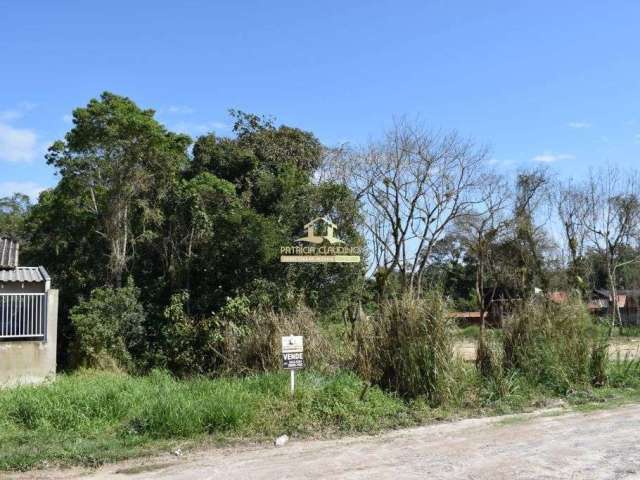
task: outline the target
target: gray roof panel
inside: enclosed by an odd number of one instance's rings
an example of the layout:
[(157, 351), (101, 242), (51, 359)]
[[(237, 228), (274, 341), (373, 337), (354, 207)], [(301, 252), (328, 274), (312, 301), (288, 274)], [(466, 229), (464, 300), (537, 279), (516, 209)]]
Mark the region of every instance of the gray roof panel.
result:
[(6, 237), (0, 237), (0, 269), (9, 269), (18, 267), (19, 244), (14, 240), (10, 238)]
[(9, 282), (32, 283), (42, 283), (50, 279), (46, 271), (41, 267), (19, 267), (11, 270), (0, 270), (0, 282)]

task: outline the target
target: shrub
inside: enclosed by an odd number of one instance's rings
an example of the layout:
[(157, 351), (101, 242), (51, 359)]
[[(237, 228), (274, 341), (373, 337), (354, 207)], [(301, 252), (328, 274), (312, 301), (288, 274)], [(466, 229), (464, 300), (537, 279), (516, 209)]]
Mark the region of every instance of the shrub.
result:
[(70, 310), (70, 319), (77, 333), (79, 350), (85, 366), (104, 368), (116, 368), (130, 370), (134, 367), (134, 360), (139, 357), (144, 348), (143, 337), (143, 325), (146, 317), (145, 312), (139, 300), (139, 291), (130, 278), (127, 285), (121, 288), (97, 288), (92, 291), (89, 299), (83, 300)]
[(591, 384), (595, 386), (604, 386), (608, 380), (608, 376), (609, 358), (608, 353), (609, 347), (608, 336), (601, 336), (595, 340), (591, 348), (589, 369)]
[(616, 387), (637, 388), (640, 384), (640, 359), (634, 358), (628, 354), (623, 357), (618, 353), (616, 361), (609, 364), (607, 380), (612, 387)]
[(248, 298), (241, 296), (227, 299), (227, 303), (217, 314), (206, 317), (194, 317), (187, 314), (184, 309), (189, 295), (185, 292), (173, 295), (169, 306), (165, 310), (165, 317), (168, 322), (165, 333), (166, 341), (166, 364), (173, 373), (183, 376), (199, 374), (213, 375), (228, 374), (244, 374), (279, 370), (281, 360), (281, 336), (292, 335), (304, 335), (305, 367), (320, 368), (333, 361), (334, 356), (332, 346), (320, 332), (315, 314), (305, 306), (299, 306), (290, 311), (277, 311), (265, 308), (250, 309)]
[(409, 397), (424, 395), (431, 405), (438, 405), (447, 401), (452, 395), (452, 381), (455, 365), (453, 352), (454, 326), (447, 314), (447, 305), (442, 295), (437, 292), (427, 292), (422, 298), (407, 294), (398, 298), (385, 301), (381, 306), (378, 314), (373, 318), (364, 316), (355, 323), (354, 334), (356, 347), (355, 369), (365, 378), (372, 382)]
[(281, 337), (289, 335), (304, 335), (304, 351), (305, 367), (320, 369), (331, 363), (334, 357), (334, 353), (331, 345), (321, 333), (318, 327), (318, 320), (314, 312), (305, 306), (299, 305), (290, 311), (278, 312), (270, 309), (262, 308), (251, 310), (242, 321), (224, 320), (224, 337), (225, 366), (226, 370), (235, 373), (270, 371), (279, 369), (281, 362)]
[(584, 304), (578, 299), (572, 299), (560, 305), (543, 299), (533, 299), (521, 305), (506, 321), (504, 331), (504, 365), (509, 370), (517, 370), (533, 383), (543, 385), (559, 393), (564, 393), (574, 386), (590, 382), (590, 373), (598, 366), (593, 364), (592, 359), (598, 362), (597, 354), (591, 355), (594, 345), (588, 333), (589, 314)]
[(200, 317), (192, 316), (186, 313), (186, 304), (190, 295), (186, 292), (181, 292), (173, 295), (163, 314), (167, 323), (164, 333), (165, 343), (164, 353), (167, 367), (176, 375), (184, 376), (215, 373), (225, 361), (221, 351), (223, 340), (221, 323), (216, 316)]
[(503, 374), (503, 352), (502, 345), (496, 342), (494, 338), (488, 336), (486, 330), (484, 335), (479, 335), (476, 353), (476, 367), (481, 375), (485, 378), (490, 379), (497, 380), (501, 378)]

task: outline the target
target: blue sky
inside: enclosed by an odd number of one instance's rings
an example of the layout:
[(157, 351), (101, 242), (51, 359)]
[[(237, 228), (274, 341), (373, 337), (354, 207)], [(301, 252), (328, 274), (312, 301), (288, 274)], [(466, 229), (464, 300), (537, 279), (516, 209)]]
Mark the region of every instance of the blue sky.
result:
[(310, 130), (328, 145), (349, 141), (356, 144), (380, 135), (396, 115), (418, 116), (427, 126), (456, 130), (490, 146), (495, 167), (506, 172), (543, 163), (562, 175), (578, 177), (601, 164), (637, 165), (640, 155), (640, 2), (634, 1), (457, 1), (217, 1), (112, 1), (107, 2), (0, 0), (0, 196), (18, 189), (32, 194), (57, 182), (52, 169), (45, 165), (43, 154), (49, 142), (62, 137), (69, 128), (70, 111), (107, 90), (133, 98), (141, 106), (158, 110), (158, 118), (170, 128), (197, 135), (211, 130), (223, 135), (229, 133), (227, 109), (236, 108), (277, 117), (278, 121)]

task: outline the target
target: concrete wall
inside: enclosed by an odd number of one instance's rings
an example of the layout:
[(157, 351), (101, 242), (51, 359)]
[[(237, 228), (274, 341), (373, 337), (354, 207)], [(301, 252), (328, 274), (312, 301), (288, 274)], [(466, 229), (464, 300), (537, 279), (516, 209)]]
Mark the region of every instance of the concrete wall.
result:
[(47, 295), (47, 341), (18, 341), (0, 342), (0, 387), (24, 384), (40, 383), (55, 376), (56, 366), (57, 331), (58, 309), (58, 290), (48, 290)]

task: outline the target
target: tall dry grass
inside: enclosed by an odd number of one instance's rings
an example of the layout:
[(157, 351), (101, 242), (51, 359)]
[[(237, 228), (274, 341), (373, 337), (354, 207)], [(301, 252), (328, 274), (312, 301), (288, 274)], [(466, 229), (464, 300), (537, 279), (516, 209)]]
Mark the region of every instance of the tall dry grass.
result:
[(316, 314), (306, 306), (301, 305), (290, 311), (275, 311), (271, 309), (258, 309), (250, 311), (241, 324), (230, 322), (226, 324), (223, 336), (225, 357), (224, 368), (227, 372), (236, 373), (261, 372), (274, 371), (281, 368), (281, 337), (291, 335), (304, 335), (304, 354), (305, 368), (324, 370), (335, 361), (335, 350), (332, 344), (320, 331)]
[(522, 304), (505, 322), (503, 342), (504, 354), (504, 366), (507, 370), (520, 372), (530, 383), (543, 385), (559, 393), (565, 393), (576, 386), (600, 382), (606, 370), (606, 350), (600, 339), (594, 339), (589, 332), (590, 317), (587, 308), (579, 298), (573, 298), (561, 305), (542, 298), (535, 298)]
[(438, 292), (428, 292), (420, 297), (409, 294), (383, 302), (376, 316), (359, 318), (354, 327), (355, 355), (355, 370), (363, 377), (369, 381), (408, 397), (424, 396), (431, 405), (440, 405), (450, 400), (453, 394), (452, 386), (455, 364), (453, 350), (454, 334), (452, 321), (447, 314), (447, 304), (443, 296)]

